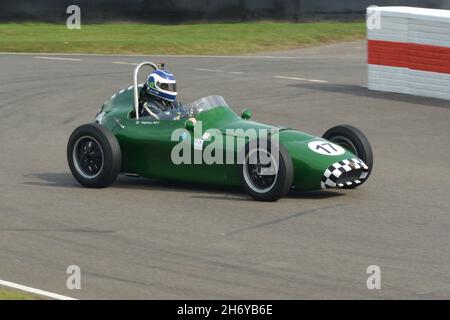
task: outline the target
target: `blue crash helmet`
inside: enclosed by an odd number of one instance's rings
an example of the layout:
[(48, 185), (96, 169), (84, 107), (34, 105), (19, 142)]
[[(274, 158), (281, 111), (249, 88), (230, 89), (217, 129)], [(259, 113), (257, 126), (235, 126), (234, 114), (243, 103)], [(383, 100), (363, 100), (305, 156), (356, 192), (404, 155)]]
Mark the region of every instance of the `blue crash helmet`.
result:
[(170, 71), (166, 70), (159, 69), (154, 71), (148, 76), (147, 81), (148, 93), (152, 95), (156, 96), (162, 99), (172, 102), (176, 100), (177, 95), (176, 80), (174, 76)]

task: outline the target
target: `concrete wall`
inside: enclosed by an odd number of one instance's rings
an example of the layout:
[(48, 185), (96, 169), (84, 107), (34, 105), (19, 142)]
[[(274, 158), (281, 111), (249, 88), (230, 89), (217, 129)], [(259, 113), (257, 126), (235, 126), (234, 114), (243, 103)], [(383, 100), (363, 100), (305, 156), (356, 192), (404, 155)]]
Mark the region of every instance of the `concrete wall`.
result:
[(174, 23), (186, 21), (204, 20), (211, 21), (243, 21), (263, 19), (286, 20), (292, 21), (322, 18), (362, 18), (366, 7), (373, 4), (380, 5), (403, 5), (433, 8), (450, 9), (450, 0), (320, 0), (38, 0), (0, 0), (0, 21), (34, 21), (61, 22), (65, 21), (67, 5), (76, 4), (80, 6), (82, 11), (82, 22), (129, 21), (159, 22)]

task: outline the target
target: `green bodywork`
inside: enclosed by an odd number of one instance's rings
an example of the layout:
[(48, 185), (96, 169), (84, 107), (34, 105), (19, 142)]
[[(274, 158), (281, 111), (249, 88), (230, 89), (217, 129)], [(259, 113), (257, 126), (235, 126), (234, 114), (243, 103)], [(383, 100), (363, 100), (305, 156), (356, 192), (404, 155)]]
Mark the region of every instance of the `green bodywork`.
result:
[[(131, 87), (112, 96), (102, 107), (96, 121), (114, 133), (121, 147), (122, 159), (122, 167), (121, 172), (136, 174), (148, 178), (214, 185), (233, 186), (241, 186), (238, 164), (174, 164), (171, 159), (172, 150), (179, 140), (171, 141), (173, 130), (185, 128), (186, 119), (174, 120), (160, 120), (156, 121), (147, 117), (143, 117), (138, 120), (132, 117), (134, 109), (133, 102), (133, 91)], [(356, 158), (355, 155), (346, 150), (343, 154), (335, 156), (323, 155), (313, 151), (308, 146), (309, 141), (326, 140), (290, 128), (270, 126), (249, 120), (245, 120), (232, 111), (228, 106), (224, 106), (201, 112), (195, 117), (197, 121), (202, 121), (203, 132), (209, 129), (216, 129), (220, 131), (222, 139), (235, 139), (231, 147), (235, 155), (240, 152), (239, 147), (249, 138), (238, 134), (227, 135), (226, 129), (272, 129), (278, 130), (280, 143), (287, 150), (292, 159), (294, 170), (293, 186), (300, 190), (316, 190), (321, 189), (321, 180), (325, 170), (335, 163), (345, 159)], [(205, 149), (211, 141), (204, 141), (203, 149)], [(191, 145), (193, 157), (196, 151)], [(191, 142), (193, 146), (193, 137)]]

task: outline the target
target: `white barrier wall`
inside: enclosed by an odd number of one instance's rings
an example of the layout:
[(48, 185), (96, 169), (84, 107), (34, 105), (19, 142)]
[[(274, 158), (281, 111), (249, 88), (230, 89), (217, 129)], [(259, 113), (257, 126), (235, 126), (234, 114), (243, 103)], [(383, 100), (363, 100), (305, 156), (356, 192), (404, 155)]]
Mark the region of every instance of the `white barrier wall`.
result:
[(442, 10), (407, 7), (368, 7), (367, 12), (368, 64), (368, 88), (374, 90), (394, 92), (446, 99), (450, 100), (450, 10)]

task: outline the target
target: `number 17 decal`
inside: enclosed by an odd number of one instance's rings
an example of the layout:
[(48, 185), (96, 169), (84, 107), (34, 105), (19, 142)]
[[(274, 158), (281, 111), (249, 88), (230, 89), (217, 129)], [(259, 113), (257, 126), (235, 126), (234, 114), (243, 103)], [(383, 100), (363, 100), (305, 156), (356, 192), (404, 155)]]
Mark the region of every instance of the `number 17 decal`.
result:
[(328, 155), (332, 156), (341, 155), (345, 153), (345, 149), (333, 143), (325, 141), (313, 141), (308, 144), (308, 146), (312, 151), (324, 155)]

